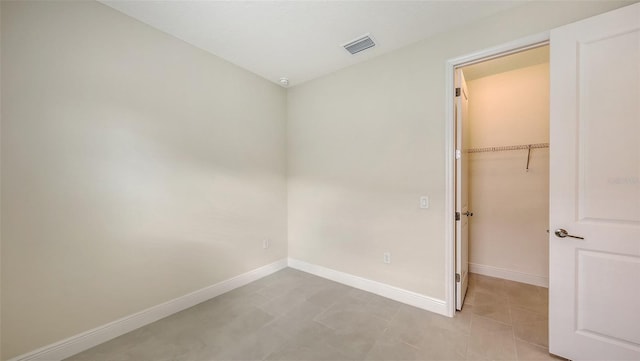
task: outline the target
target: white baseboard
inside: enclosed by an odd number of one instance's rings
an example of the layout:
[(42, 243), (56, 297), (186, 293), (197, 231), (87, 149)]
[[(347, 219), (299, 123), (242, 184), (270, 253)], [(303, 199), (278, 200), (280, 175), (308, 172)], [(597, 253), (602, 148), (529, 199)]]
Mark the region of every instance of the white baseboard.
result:
[(287, 260), (283, 259), (218, 283), (144, 310), (63, 340), (11, 359), (8, 361), (57, 361), (69, 357), (102, 343), (183, 310), (262, 278), (287, 267)]
[(393, 286), (346, 273), (334, 270), (295, 259), (289, 258), (288, 263), (289, 267), (340, 283), (369, 292), (403, 303), (419, 308), (447, 316), (447, 311), (446, 304), (444, 300), (437, 299)]
[(469, 272), (482, 275), (504, 279), (548, 288), (549, 282), (548, 277), (544, 277), (520, 272), (496, 267), (481, 264), (469, 263)]

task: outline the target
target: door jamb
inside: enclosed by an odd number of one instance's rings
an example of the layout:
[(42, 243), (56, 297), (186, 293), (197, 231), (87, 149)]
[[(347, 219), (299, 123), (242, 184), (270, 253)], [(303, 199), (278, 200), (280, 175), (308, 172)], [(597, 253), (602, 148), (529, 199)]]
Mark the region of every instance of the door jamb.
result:
[(448, 60), (445, 67), (445, 169), (445, 258), (445, 308), (448, 316), (453, 317), (456, 311), (455, 298), (455, 222), (454, 218), (455, 210), (455, 152), (454, 85), (455, 68), (480, 62), (549, 44), (550, 32), (547, 31), (482, 50)]

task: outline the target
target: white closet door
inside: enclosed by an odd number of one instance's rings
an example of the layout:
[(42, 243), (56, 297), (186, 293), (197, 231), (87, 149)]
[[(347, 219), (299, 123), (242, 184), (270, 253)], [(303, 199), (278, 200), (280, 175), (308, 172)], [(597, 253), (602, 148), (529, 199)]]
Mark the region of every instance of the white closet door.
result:
[(574, 360), (640, 360), (640, 223), (640, 3), (598, 16), (551, 31), (550, 208), (550, 352)]
[(456, 222), (456, 309), (461, 311), (468, 286), (469, 222), (469, 218), (472, 214), (469, 210), (469, 185), (468, 181), (469, 171), (469, 165), (468, 154), (464, 151), (469, 148), (468, 125), (468, 91), (465, 79), (461, 69), (457, 69), (455, 74), (456, 90), (456, 206), (456, 210), (459, 219)]

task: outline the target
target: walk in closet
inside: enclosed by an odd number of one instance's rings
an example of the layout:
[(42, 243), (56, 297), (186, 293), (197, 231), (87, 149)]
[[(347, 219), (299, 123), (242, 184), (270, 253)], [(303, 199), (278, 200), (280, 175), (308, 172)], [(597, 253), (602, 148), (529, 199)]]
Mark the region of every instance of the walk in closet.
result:
[(468, 112), (469, 120), (465, 134), (468, 138), (468, 148), (464, 150), (468, 155), (469, 208), (474, 214), (469, 219), (469, 272), (543, 286), (548, 286), (549, 163), (549, 52), (548, 45), (522, 52), (472, 65), (463, 68), (468, 90)]

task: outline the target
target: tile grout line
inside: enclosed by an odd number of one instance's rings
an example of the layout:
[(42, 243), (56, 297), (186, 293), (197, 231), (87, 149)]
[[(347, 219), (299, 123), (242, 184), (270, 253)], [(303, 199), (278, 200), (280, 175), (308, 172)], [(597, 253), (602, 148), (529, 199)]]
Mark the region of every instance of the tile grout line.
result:
[[(471, 340), (473, 330), (474, 318), (475, 317), (471, 317), (470, 321), (469, 330), (469, 339), (467, 340), (467, 344), (465, 348), (464, 357), (465, 355), (465, 360), (468, 360), (469, 358), (469, 343)], [(473, 311), (472, 314), (473, 316)]]
[(506, 288), (506, 284), (503, 282), (502, 284), (504, 293), (504, 297), (506, 298), (508, 310), (509, 317), (511, 325), (511, 336), (514, 354), (516, 360), (520, 360), (515, 333), (515, 324), (512, 309), (512, 303), (511, 298)]
[[(512, 335), (513, 343), (516, 359), (516, 360), (520, 361), (520, 357), (517, 345), (517, 340), (515, 334), (515, 325), (513, 326), (512, 327)], [(509, 313), (512, 320), (512, 324), (514, 324), (513, 320), (512, 309), (511, 300), (507, 296), (508, 300), (509, 308)]]

